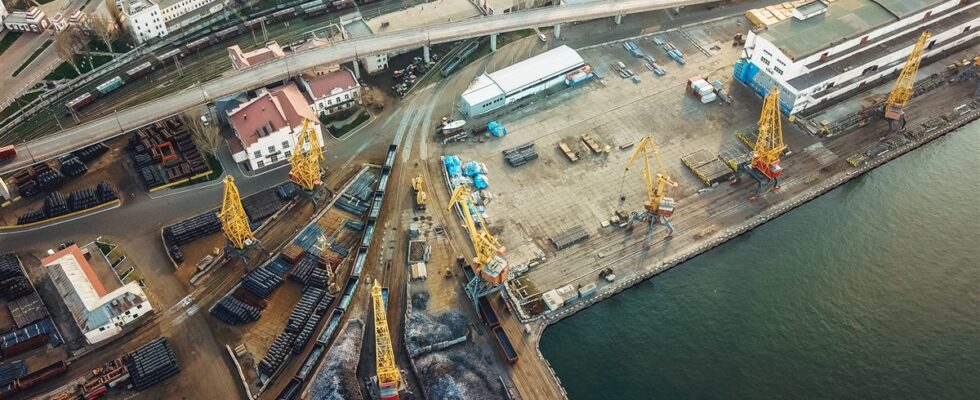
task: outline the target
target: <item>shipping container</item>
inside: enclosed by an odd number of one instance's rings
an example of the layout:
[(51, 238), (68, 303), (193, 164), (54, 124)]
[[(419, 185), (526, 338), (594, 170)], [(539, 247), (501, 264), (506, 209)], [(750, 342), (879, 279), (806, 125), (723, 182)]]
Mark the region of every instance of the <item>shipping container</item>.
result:
[(512, 364), (517, 362), (518, 356), (512, 344), (504, 331), (501, 327), (498, 326), (492, 329), (505, 360)]
[(117, 76), (97, 86), (96, 90), (103, 96), (108, 94), (122, 86), (125, 82), (121, 77)]

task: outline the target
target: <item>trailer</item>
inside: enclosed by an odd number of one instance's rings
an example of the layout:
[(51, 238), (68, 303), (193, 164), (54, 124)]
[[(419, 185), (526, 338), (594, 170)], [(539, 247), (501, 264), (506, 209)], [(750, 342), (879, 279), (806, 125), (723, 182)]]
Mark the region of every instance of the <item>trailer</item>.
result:
[(104, 96), (114, 91), (125, 84), (124, 80), (121, 77), (117, 76), (97, 86), (96, 89), (102, 96)]
[(499, 326), (492, 328), (492, 331), (497, 340), (498, 345), (504, 357), (509, 363), (513, 364), (517, 362), (518, 358), (516, 351), (503, 329)]

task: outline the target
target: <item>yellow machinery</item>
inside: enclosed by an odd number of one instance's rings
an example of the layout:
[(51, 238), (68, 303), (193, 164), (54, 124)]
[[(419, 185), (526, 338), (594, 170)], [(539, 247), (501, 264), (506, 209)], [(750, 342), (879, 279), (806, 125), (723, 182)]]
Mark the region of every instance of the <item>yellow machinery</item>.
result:
[(909, 55), (906, 63), (901, 71), (893, 89), (888, 96), (884, 109), (884, 114), (885, 118), (891, 121), (902, 121), (904, 118), (904, 109), (913, 94), (913, 89), (925, 46), (930, 36), (929, 31), (924, 31), (920, 36)]
[(471, 210), (471, 193), (467, 185), (459, 185), (454, 190), (447, 209), (451, 211), (454, 205), (458, 205), (462, 215), (476, 254), (474, 269), (475, 275), (466, 285), (466, 289), (475, 306), (480, 297), (485, 296), (501, 289), (501, 284), (507, 279), (508, 269), (508, 263), (501, 257), (505, 249), (500, 244), (496, 237), (488, 232), (486, 222), (478, 216), (480, 224), (479, 228), (473, 215), (475, 211)]
[(782, 171), (780, 164), (780, 157), (786, 147), (783, 141), (779, 100), (779, 90), (775, 86), (765, 98), (761, 115), (758, 124), (759, 131), (757, 140), (753, 148), (751, 163), (752, 168), (774, 183)]
[(244, 249), (250, 244), (255, 242), (255, 238), (249, 225), (249, 221), (242, 204), (238, 190), (234, 182), (233, 177), (229, 176), (225, 178), (224, 187), (224, 192), (222, 206), (217, 216), (221, 223), (224, 234), (230, 242), (233, 247), (240, 250)]
[(423, 175), (419, 175), (418, 177), (412, 179), (412, 185), (416, 195), (416, 207), (421, 210), (426, 208), (427, 195), (424, 189)]
[(388, 328), (385, 305), (382, 296), (382, 288), (376, 279), (371, 291), (372, 297), (375, 327), (377, 381), (380, 393), (380, 400), (397, 400), (400, 375), (395, 359)]
[[(677, 183), (673, 181), (666, 174), (659, 153), (652, 136), (646, 136), (640, 141), (626, 166), (626, 172), (642, 154), (644, 164), (644, 179), (646, 186), (646, 200), (644, 206), (652, 222), (659, 222), (668, 229), (668, 236), (673, 234), (673, 229), (668, 220), (673, 212), (675, 204), (673, 198), (666, 196), (667, 186), (676, 187)], [(649, 157), (654, 156), (658, 169), (655, 178), (651, 171)]]
[(302, 131), (295, 145), (289, 160), (292, 167), (289, 174), (289, 179), (297, 184), (305, 190), (311, 192), (319, 187), (321, 183), (321, 176), (322, 172), (320, 164), (323, 157), (321, 146), (312, 123), (308, 120), (304, 120)]

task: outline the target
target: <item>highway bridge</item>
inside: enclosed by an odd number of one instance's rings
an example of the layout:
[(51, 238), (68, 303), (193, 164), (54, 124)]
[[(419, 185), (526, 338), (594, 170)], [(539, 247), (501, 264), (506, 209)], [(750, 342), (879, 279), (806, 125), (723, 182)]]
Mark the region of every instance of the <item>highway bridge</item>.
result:
[(72, 150), (109, 139), (145, 125), (219, 98), (249, 90), (293, 76), (318, 65), (352, 61), (360, 56), (410, 48), (537, 27), (549, 26), (683, 6), (713, 2), (717, 0), (613, 0), (535, 9), (526, 11), (488, 16), (351, 39), (324, 47), (303, 51), (226, 76), (206, 82), (159, 99), (144, 103), (17, 146), (18, 157), (0, 167), (0, 173), (12, 172), (37, 162), (57, 157)]

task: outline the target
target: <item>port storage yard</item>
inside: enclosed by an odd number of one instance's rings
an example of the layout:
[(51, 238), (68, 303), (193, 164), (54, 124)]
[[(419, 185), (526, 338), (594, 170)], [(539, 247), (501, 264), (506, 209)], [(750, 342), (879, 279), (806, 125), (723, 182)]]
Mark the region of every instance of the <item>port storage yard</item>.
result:
[[(905, 132), (892, 132), (884, 119), (828, 136), (800, 127), (814, 120), (832, 125), (891, 91), (893, 77), (793, 122), (780, 115), (786, 151), (781, 156), (783, 172), (776, 191), (758, 194), (752, 178), (729, 184), (733, 171), (721, 169), (712, 186), (688, 167), (695, 153), (728, 156), (749, 154), (764, 100), (733, 77), (733, 68), (743, 49), (731, 40), (752, 24), (728, 4), (716, 9), (627, 15), (620, 26), (609, 19), (564, 26), (560, 40), (547, 31), (546, 42), (533, 35), (514, 41), (437, 82), (418, 89), (344, 141), (326, 137), (325, 182), (314, 207), (307, 192), (282, 202), (254, 233), (262, 248), (250, 248), (244, 261), (229, 251), (209, 267), (193, 266), (227, 240), (214, 230), (181, 247), (184, 262), (168, 257), (163, 228), (222, 206), (220, 185), (175, 192), (156, 198), (124, 198), (132, 182), (120, 184), (123, 206), (27, 231), (0, 232), (0, 253), (16, 251), (26, 271), (41, 269), (38, 260), (59, 242), (95, 232), (100, 226), (78, 227), (133, 208), (168, 207), (191, 195), (203, 203), (149, 218), (153, 235), (116, 238), (141, 268), (156, 314), (139, 327), (107, 346), (70, 354), (62, 376), (25, 388), (23, 394), (54, 399), (86, 380), (94, 368), (102, 367), (98, 382), (115, 382), (121, 365), (135, 371), (136, 359), (164, 354), (149, 380), (131, 376), (132, 389), (110, 388), (107, 394), (115, 398), (379, 398), (382, 367), (395, 367), (396, 392), (403, 398), (552, 399), (568, 397), (537, 347), (546, 326), (653, 276), (800, 205), (885, 162), (980, 117), (980, 85), (974, 60), (980, 53), (976, 40), (925, 61), (918, 73), (920, 89), (905, 109), (908, 120)], [(573, 47), (598, 76), (569, 86), (561, 85), (472, 119), (458, 114), (460, 96), (474, 78), (563, 45)], [(447, 161), (458, 157), (465, 172), (476, 167), (486, 180), (480, 225), (499, 240), (511, 269), (503, 291), (483, 297), (474, 305), (463, 287), (474, 273), (473, 248), (459, 209), (451, 209), (452, 186), (460, 180), (447, 175)], [(646, 136), (654, 138), (663, 170), (677, 185), (667, 190), (675, 203), (670, 238), (664, 226), (619, 221), (643, 210), (647, 196), (641, 166), (625, 167)], [(285, 169), (254, 177), (235, 175), (245, 197), (286, 183)], [(704, 103), (686, 88), (693, 75), (718, 83), (732, 103)], [(465, 129), (479, 132), (445, 144), (436, 129), (441, 118), (468, 120)], [(59, 329), (66, 331), (64, 305), (44, 296), (48, 282), (29, 272)], [(384, 329), (378, 327), (376, 283), (387, 314)], [(27, 355), (41, 359), (64, 350), (45, 347)], [(558, 289), (563, 304), (545, 304), (544, 295)], [(655, 58), (658, 68), (647, 68), (636, 52)], [(393, 360), (380, 362), (385, 342), (394, 352)], [(504, 130), (483, 133), (488, 121), (496, 121)], [(621, 78), (619, 69), (628, 69), (635, 77)]]

